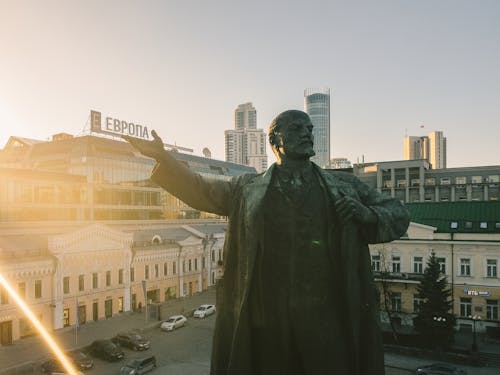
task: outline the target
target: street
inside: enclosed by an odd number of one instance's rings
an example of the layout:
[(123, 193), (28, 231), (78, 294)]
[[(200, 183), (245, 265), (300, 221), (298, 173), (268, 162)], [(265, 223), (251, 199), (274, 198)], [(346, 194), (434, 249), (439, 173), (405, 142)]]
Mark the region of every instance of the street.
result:
[[(215, 314), (204, 319), (189, 318), (186, 326), (170, 332), (164, 332), (157, 328), (148, 330), (144, 335), (151, 340), (151, 348), (143, 353), (124, 348), (125, 356), (124, 360), (112, 363), (103, 361), (95, 358), (95, 368), (88, 373), (100, 374), (118, 374), (121, 367), (127, 362), (134, 358), (152, 355), (156, 356), (158, 367), (150, 374), (191, 375), (208, 375), (210, 370), (210, 359), (211, 343), (215, 319)], [(434, 362), (425, 359), (386, 353), (385, 357), (386, 363), (386, 375), (404, 375), (413, 374), (418, 366)], [(498, 374), (498, 368), (460, 366), (468, 371), (468, 375), (491, 375)]]

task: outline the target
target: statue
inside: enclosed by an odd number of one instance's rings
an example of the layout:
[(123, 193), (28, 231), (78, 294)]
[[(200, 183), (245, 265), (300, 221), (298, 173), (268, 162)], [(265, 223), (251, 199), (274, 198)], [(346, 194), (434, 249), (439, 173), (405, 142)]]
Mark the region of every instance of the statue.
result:
[(395, 240), (405, 233), (409, 223), (409, 213), (399, 201), (379, 194), (349, 173), (321, 169), (308, 159), (315, 154), (313, 147), (312, 123), (308, 115), (301, 111), (291, 110), (282, 113), (273, 120), (269, 129), (269, 140), (277, 160), (265, 173), (241, 175), (229, 181), (213, 180), (194, 173), (164, 150), (163, 143), (155, 132), (153, 141), (124, 137), (141, 153), (159, 161), (152, 173), (152, 180), (194, 208), (229, 217), (225, 248), (224, 275), (217, 285), (217, 312), (212, 352), (211, 375), (330, 374), (361, 375), (384, 375), (384, 360), (380, 329), (377, 291), (373, 280), (368, 244)]

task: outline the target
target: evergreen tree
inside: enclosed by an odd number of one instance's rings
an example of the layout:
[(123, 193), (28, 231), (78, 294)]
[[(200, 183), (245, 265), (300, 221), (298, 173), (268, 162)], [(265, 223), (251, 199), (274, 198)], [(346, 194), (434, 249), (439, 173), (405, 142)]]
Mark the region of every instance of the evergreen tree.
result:
[(446, 276), (440, 272), (440, 267), (437, 259), (434, 253), (432, 253), (427, 263), (423, 278), (420, 284), (417, 288), (418, 293), (418, 297), (424, 299), (415, 321), (415, 328), (421, 335), (424, 345), (431, 347), (438, 347), (445, 348), (453, 342), (455, 320), (455, 316), (451, 313), (452, 309), (452, 300), (450, 299), (452, 292), (447, 286)]

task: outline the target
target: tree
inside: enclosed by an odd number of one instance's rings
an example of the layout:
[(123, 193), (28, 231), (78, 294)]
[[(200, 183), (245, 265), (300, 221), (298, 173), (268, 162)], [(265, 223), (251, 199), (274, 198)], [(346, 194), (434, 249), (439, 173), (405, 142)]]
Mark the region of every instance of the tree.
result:
[(419, 298), (423, 300), (420, 310), (415, 320), (415, 328), (422, 338), (424, 345), (436, 348), (436, 347), (445, 348), (449, 346), (453, 341), (455, 318), (451, 311), (453, 302), (451, 299), (452, 291), (448, 288), (446, 277), (440, 270), (440, 266), (434, 253), (431, 253), (427, 263), (423, 278), (420, 284), (417, 288)]

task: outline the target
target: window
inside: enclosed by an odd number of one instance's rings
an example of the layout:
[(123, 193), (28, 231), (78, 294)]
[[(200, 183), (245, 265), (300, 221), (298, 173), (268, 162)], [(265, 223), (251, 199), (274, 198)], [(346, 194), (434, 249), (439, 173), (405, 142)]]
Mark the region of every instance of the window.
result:
[(467, 317), (471, 316), (472, 312), (472, 307), (471, 298), (460, 298), (460, 316), (463, 317)]
[(159, 265), (157, 264), (155, 264), (155, 278), (158, 278), (159, 276)]
[(462, 185), (466, 184), (466, 177), (456, 177), (455, 179), (455, 183), (458, 185)]
[(423, 273), (423, 257), (414, 257), (413, 268), (413, 272), (416, 273)]
[(202, 257), (202, 269), (205, 269), (206, 267), (206, 258), (204, 257)]
[(372, 258), (372, 270), (378, 272), (380, 272), (380, 264), (381, 266), (380, 259), (380, 255), (373, 255)]
[(22, 298), (24, 299), (26, 296), (26, 283), (24, 282), (19, 282), (18, 285), (18, 295)]
[(118, 282), (120, 285), (123, 284), (123, 269), (119, 269), (118, 274)]
[(401, 299), (401, 293), (397, 292), (393, 292), (391, 298), (391, 305), (392, 311), (401, 312), (401, 304), (402, 306)]
[(4, 287), (0, 286), (0, 304), (8, 304), (9, 302), (8, 294), (6, 289)]
[(460, 276), (471, 276), (471, 260), (468, 258), (464, 258), (460, 259)]
[(481, 184), (482, 182), (482, 176), (472, 176), (471, 178), (471, 182), (474, 184)]
[(191, 271), (192, 269), (192, 261), (193, 260), (189, 259), (188, 264), (188, 270)]
[(457, 229), (458, 227), (458, 222), (450, 222), (450, 228), (453, 229)]
[(423, 305), (424, 300), (423, 298), (419, 298), (418, 295), (414, 295), (413, 302), (413, 311), (414, 313), (418, 313), (420, 312)]
[(131, 267), (130, 270), (130, 281), (133, 282), (135, 281), (135, 271), (134, 267)]
[(196, 272), (198, 268), (198, 266), (197, 257), (196, 259), (195, 257), (194, 262), (194, 268)]
[(84, 291), (85, 287), (84, 282), (84, 275), (82, 274), (80, 275), (79, 276), (79, 282), (78, 280), (79, 287), (79, 291)]
[(428, 185), (435, 185), (435, 178), (426, 178), (425, 180), (425, 184)]
[(174, 260), (172, 268), (172, 272), (175, 276), (176, 272), (176, 263)]
[(480, 228), (483, 229), (487, 229), (488, 227), (488, 226), (487, 222), (480, 222)]
[(495, 259), (487, 259), (487, 269), (486, 276), (489, 277), (497, 277), (497, 260)]
[(493, 183), (497, 183), (500, 182), (500, 176), (498, 175), (492, 175), (488, 176), (488, 181)]
[(440, 268), (440, 272), (443, 274), (446, 274), (446, 258), (442, 257), (436, 259), (438, 263)]
[(42, 297), (42, 280), (35, 280), (35, 298), (38, 299)]
[(106, 271), (106, 285), (108, 288), (111, 284), (111, 271), (107, 270), (109, 271)]
[(146, 280), (149, 279), (149, 265), (145, 265), (145, 278)]
[(498, 300), (486, 300), (486, 319), (491, 320), (498, 320), (499, 318), (498, 311), (499, 309), (498, 304)]
[(163, 269), (164, 275), (165, 276), (169, 275), (168, 274), (168, 263), (166, 262), (165, 261)]
[(473, 223), (470, 221), (466, 221), (465, 224), (465, 229), (472, 229), (473, 227)]
[(70, 288), (69, 283), (70, 279), (67, 275), (66, 277), (63, 277), (63, 292), (64, 294), (68, 294), (70, 292)]
[(442, 185), (449, 185), (451, 182), (450, 178), (448, 177), (442, 177), (440, 181)]
[(392, 256), (392, 272), (395, 273), (400, 273), (401, 271), (401, 261), (399, 256)]
[(211, 261), (214, 262), (215, 260), (215, 250), (212, 250), (211, 255)]
[(98, 287), (98, 273), (93, 273), (92, 276), (92, 287), (93, 289), (97, 289)]
[(407, 185), (407, 181), (405, 180), (398, 180), (397, 183), (397, 187), (406, 187)]
[(182, 272), (185, 273), (186, 272), (185, 261), (183, 261), (182, 264)]

